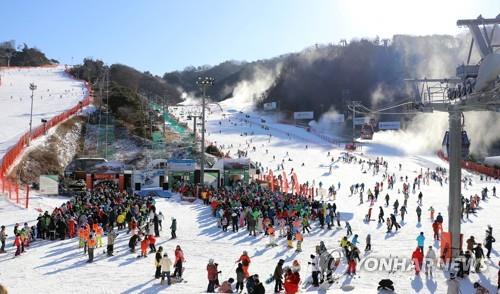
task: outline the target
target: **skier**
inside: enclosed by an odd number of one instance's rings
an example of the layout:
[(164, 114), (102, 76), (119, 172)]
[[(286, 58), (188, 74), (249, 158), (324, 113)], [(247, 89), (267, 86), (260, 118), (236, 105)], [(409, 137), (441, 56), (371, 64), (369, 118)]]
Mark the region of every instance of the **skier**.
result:
[(405, 205), (401, 206), (400, 211), (401, 217), (401, 221), (403, 224), (404, 220), (404, 217), (407, 211)]
[(423, 254), (418, 246), (412, 254), (412, 260), (415, 266), (415, 274), (418, 275), (422, 267), (423, 259)]
[(389, 202), (390, 198), (389, 194), (386, 194), (385, 198), (386, 206), (389, 206)]
[(176, 239), (177, 222), (177, 220), (176, 219), (172, 217), (172, 222), (170, 227), (171, 231), (171, 239)]
[(399, 206), (399, 201), (396, 199), (393, 205), (394, 210), (394, 214), (397, 215)]
[(425, 237), (423, 232), (420, 232), (419, 237), (418, 235), (416, 239), (419, 249), (420, 247), (420, 249), (423, 255), (424, 249), (423, 251), (424, 247)]
[(274, 271), (273, 277), (275, 281), (275, 283), (274, 292), (277, 293), (281, 292), (283, 289), (283, 283), (282, 279), (283, 273), (283, 265), (285, 261), (282, 259), (280, 259), (277, 264)]
[(155, 255), (155, 269), (156, 267), (155, 275), (155, 279), (159, 279), (161, 276), (161, 263), (163, 248), (162, 246), (159, 246), (158, 250)]
[(420, 206), (417, 206), (416, 211), (417, 216), (418, 220), (418, 223), (422, 222), (421, 221), (421, 215), (422, 211)]

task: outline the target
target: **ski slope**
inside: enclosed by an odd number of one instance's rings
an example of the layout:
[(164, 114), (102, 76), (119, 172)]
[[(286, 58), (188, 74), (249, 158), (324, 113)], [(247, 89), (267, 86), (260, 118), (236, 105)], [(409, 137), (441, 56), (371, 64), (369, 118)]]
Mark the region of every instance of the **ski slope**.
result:
[(86, 90), (83, 83), (72, 78), (65, 72), (63, 66), (55, 67), (4, 68), (0, 68), (0, 74), (2, 82), (0, 86), (0, 108), (2, 112), (0, 119), (0, 158), (12, 146), (23, 133), (29, 130), (31, 99), (30, 83), (34, 83), (38, 88), (34, 91), (33, 108), (33, 129), (37, 126), (41, 124), (41, 119), (48, 119), (74, 106), (86, 96)]
[[(181, 202), (177, 196), (169, 200), (157, 198), (157, 207), (165, 216), (163, 233), (157, 242), (172, 257), (176, 244), (183, 248), (186, 260), (184, 277), (187, 282), (170, 286), (160, 286), (159, 281), (154, 279), (154, 261), (151, 255), (146, 259), (138, 259), (127, 251), (128, 236), (121, 232), (115, 246), (115, 256), (108, 258), (98, 249), (94, 264), (87, 264), (85, 255), (77, 247), (77, 240), (54, 241), (38, 241), (21, 257), (13, 258), (13, 247), (8, 247), (8, 254), (0, 255), (1, 270), (0, 282), (6, 285), (12, 293), (201, 293), (206, 290), (207, 284), (205, 268), (209, 258), (214, 258), (222, 272), (219, 278), (221, 282), (235, 276), (235, 263), (243, 250), (247, 250), (252, 260), (250, 274), (258, 273), (262, 282), (272, 273), (277, 262), (281, 257), (288, 266), (296, 258), (302, 266), (300, 273), (303, 281), (309, 275), (311, 270), (307, 263), (320, 241), (324, 241), (328, 249), (336, 249), (346, 230), (335, 227), (331, 230), (321, 229), (313, 222), (311, 234), (305, 234), (301, 254), (286, 248), (285, 239), (280, 239), (277, 247), (267, 248), (268, 239), (262, 236), (256, 238), (248, 236), (246, 230), (241, 230), (237, 233), (225, 232), (217, 228), (215, 219), (211, 216), (210, 209), (199, 202), (191, 203)], [(344, 150), (329, 145), (300, 128), (276, 123), (268, 123), (270, 130), (263, 129), (259, 124), (261, 115), (247, 108), (242, 114), (234, 103), (221, 103), (223, 111), (213, 108), (207, 119), (207, 140), (226, 146), (224, 150), (234, 156), (238, 149), (248, 151), (249, 157), (274, 171), (283, 158), (286, 173), (293, 167), (297, 172), (299, 182), (322, 182), (324, 187), (341, 182), (336, 202), (342, 217), (342, 225), (349, 221), (355, 234), (359, 234), (360, 250), (364, 248), (365, 235), (370, 233), (372, 238), (372, 252), (365, 256), (362, 251), (361, 258), (398, 256), (409, 258), (416, 245), (415, 239), (420, 231), (424, 231), (426, 238), (425, 247), (432, 245), (437, 250), (438, 243), (432, 241), (431, 221), (427, 209), (431, 205), (445, 217), (444, 229), (447, 230), (447, 187), (431, 180), (430, 184), (420, 186), (423, 193), (423, 212), (421, 226), (416, 221), (416, 194), (410, 193), (407, 215), (401, 229), (396, 233), (386, 234), (385, 224), (378, 225), (376, 221), (365, 223), (363, 219), (369, 207), (369, 203), (360, 204), (358, 195), (349, 196), (348, 188), (351, 184), (362, 183), (373, 190), (374, 183), (382, 181), (382, 173), (373, 176), (371, 172), (363, 173), (361, 165), (335, 161), (330, 174), (331, 161), (328, 152), (337, 159)], [(358, 269), (358, 275), (354, 277), (343, 276), (341, 270), (335, 274), (341, 278), (325, 292), (332, 293), (343, 293), (341, 286), (350, 284), (355, 288), (349, 293), (377, 293), (376, 288), (379, 280), (390, 277), (394, 282), (397, 293), (446, 293), (446, 274), (438, 270), (432, 279), (423, 275), (415, 276), (413, 272), (362, 271)], [(389, 161), (388, 173), (398, 176), (408, 176), (410, 181), (423, 169), (448, 166), (433, 155), (412, 155), (387, 143), (369, 143), (356, 155), (363, 158), (374, 158), (382, 156)], [(491, 197), (481, 203), (477, 215), (471, 215), (470, 219), (463, 222), (464, 239), (473, 234), (477, 240), (483, 240), (487, 224), (493, 225), (495, 235), (500, 225), (497, 213), (500, 209), (500, 198)], [(0, 199), (1, 222), (8, 225), (7, 231), (11, 236), (14, 223), (27, 221), (34, 225), (37, 213), (34, 209), (39, 207), (43, 210), (50, 209), (61, 203), (65, 199), (38, 197), (28, 211), (20, 209)], [(499, 254), (495, 249), (487, 271), (480, 274), (471, 274), (467, 280), (461, 281), (461, 293), (473, 293), (471, 281), (479, 281), (494, 294), (497, 276)], [(462, 192), (466, 196), (479, 193), (484, 186), (490, 188), (500, 183), (481, 181), (478, 176), (464, 171), (464, 175), (472, 177), (472, 185)], [(166, 232), (172, 216), (178, 219), (177, 241), (168, 240)], [(390, 194), (391, 204), (397, 199), (403, 204), (403, 195), (396, 193), (403, 183), (397, 180), (394, 190), (386, 191), (386, 184), (380, 195)], [(391, 209), (386, 207), (379, 198), (372, 214), (372, 219), (376, 219), (378, 206), (383, 206), (387, 217)], [(274, 284), (266, 285), (266, 293), (272, 293)], [(310, 287), (301, 291), (317, 292), (316, 288)], [(253, 123), (243, 123), (243, 118)], [(7, 243), (12, 245), (12, 235)]]

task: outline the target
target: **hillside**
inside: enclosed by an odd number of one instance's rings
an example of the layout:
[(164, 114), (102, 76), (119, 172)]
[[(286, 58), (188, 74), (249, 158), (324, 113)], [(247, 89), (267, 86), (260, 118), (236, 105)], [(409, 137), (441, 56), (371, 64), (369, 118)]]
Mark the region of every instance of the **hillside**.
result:
[[(171, 84), (193, 93), (195, 97), (199, 92), (195, 82), (198, 76), (212, 76), (216, 78), (216, 83), (209, 93), (213, 100), (219, 101), (241, 94), (260, 102), (279, 101), (282, 109), (292, 111), (313, 110), (318, 114), (328, 111), (332, 107), (339, 111), (344, 111), (346, 103), (354, 99), (362, 102), (367, 105), (375, 105), (401, 99), (408, 97), (403, 79), (411, 77), (441, 77), (452, 76), (456, 67), (466, 57), (466, 36), (455, 37), (438, 35), (418, 37), (414, 36), (397, 35), (391, 40), (382, 43), (379, 39), (371, 40), (361, 39), (342, 45), (316, 45), (297, 53), (287, 54), (271, 59), (252, 62), (240, 62), (228, 61), (212, 67), (189, 67), (183, 71), (166, 73), (163, 78)], [(245, 91), (239, 91), (245, 83)], [(258, 83), (264, 79), (265, 83)]]
[(0, 42), (0, 66), (41, 66), (53, 64), (59, 63), (53, 59), (48, 59), (43, 52), (36, 48), (30, 48), (25, 44), (16, 48), (15, 41), (10, 41), (6, 42)]

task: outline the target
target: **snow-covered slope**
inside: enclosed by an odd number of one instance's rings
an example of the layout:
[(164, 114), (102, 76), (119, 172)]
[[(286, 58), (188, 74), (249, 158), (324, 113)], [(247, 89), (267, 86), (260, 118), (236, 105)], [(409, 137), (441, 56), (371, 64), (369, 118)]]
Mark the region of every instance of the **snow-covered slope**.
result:
[(64, 66), (56, 66), (58, 67), (20, 68), (0, 68), (0, 74), (2, 82), (0, 86), (0, 107), (2, 114), (0, 117), (0, 158), (17, 140), (20, 136), (29, 129), (31, 97), (30, 83), (34, 83), (37, 87), (34, 93), (33, 106), (33, 128), (41, 124), (41, 119), (48, 119), (76, 105), (80, 100), (84, 98), (86, 90), (83, 83), (72, 78), (64, 72)]
[[(119, 235), (114, 257), (108, 258), (99, 253), (94, 264), (85, 264), (86, 258), (77, 247), (77, 240), (36, 242), (22, 257), (13, 259), (12, 246), (7, 255), (0, 255), (0, 264), (4, 270), (0, 270), (0, 281), (15, 293), (200, 293), (207, 289), (206, 264), (209, 258), (214, 258), (222, 272), (220, 281), (235, 277), (235, 261), (243, 250), (247, 250), (252, 260), (249, 272), (259, 274), (263, 281), (272, 273), (279, 258), (286, 259), (286, 266), (296, 259), (302, 264), (301, 275), (302, 279), (308, 276), (311, 270), (307, 263), (316, 246), (322, 239), (330, 250), (337, 248), (340, 240), (345, 235), (345, 229), (321, 229), (314, 223), (310, 234), (304, 235), (303, 252), (297, 253), (286, 248), (285, 240), (280, 239), (276, 248), (265, 247), (269, 240), (263, 236), (250, 238), (244, 229), (237, 233), (223, 232), (218, 228), (209, 208), (198, 202), (192, 204), (180, 202), (177, 197), (170, 200), (158, 199), (157, 206), (165, 215), (165, 225), (159, 243), (171, 256), (176, 245), (182, 246), (187, 261), (184, 278), (189, 282), (170, 286), (160, 286), (158, 281), (153, 278), (154, 270), (153, 256), (140, 260), (128, 252), (127, 244), (128, 238), (123, 232)], [(349, 196), (349, 186), (356, 183), (365, 183), (366, 187), (373, 189), (374, 184), (383, 180), (382, 173), (374, 175), (369, 171), (364, 173), (362, 165), (337, 161), (331, 165), (331, 157), (338, 158), (343, 151), (318, 140), (302, 129), (270, 122), (268, 131), (259, 126), (260, 119), (258, 113), (247, 113), (255, 123), (243, 123), (246, 113), (240, 113), (234, 104), (231, 109), (218, 110), (214, 107), (208, 117), (207, 139), (225, 147), (234, 156), (237, 149), (248, 151), (249, 157), (274, 171), (283, 159), (286, 173), (293, 167), (297, 172), (299, 181), (318, 184), (322, 182), (324, 187), (341, 183), (336, 202), (342, 217), (342, 225), (349, 221), (355, 234), (359, 234), (360, 246), (363, 250), (366, 234), (370, 233), (372, 237), (372, 252), (360, 257), (365, 261), (369, 258), (386, 258), (392, 256), (409, 258), (416, 245), (416, 238), (419, 232), (424, 232), (426, 237), (425, 246), (434, 246), (437, 252), (439, 243), (432, 241), (431, 221), (427, 210), (431, 205), (445, 217), (444, 229), (447, 230), (447, 187), (431, 180), (429, 185), (422, 185), (424, 211), (421, 224), (416, 224), (416, 194), (410, 193), (407, 215), (401, 229), (396, 233), (386, 234), (385, 224), (378, 225), (376, 221), (362, 222), (370, 203), (359, 204), (359, 195)], [(367, 271), (360, 269), (354, 278), (343, 276), (328, 289), (328, 293), (340, 293), (342, 285), (350, 284), (354, 286), (352, 293), (374, 293), (379, 280), (389, 278), (393, 280), (398, 293), (446, 293), (446, 274), (439, 270), (432, 278), (424, 276), (415, 276), (413, 272)], [(439, 166), (446, 167), (446, 163), (433, 156), (408, 155), (405, 151), (379, 142), (375, 144), (369, 144), (357, 156), (363, 158), (382, 156), (389, 162), (388, 173), (396, 175), (397, 179), (394, 190), (386, 190), (386, 181), (381, 196), (389, 192), (391, 206), (387, 208), (381, 199), (375, 204), (371, 219), (376, 219), (378, 206), (383, 206), (387, 216), (392, 210), (392, 203), (397, 199), (403, 204), (403, 195), (398, 192), (403, 183), (398, 178), (408, 176), (410, 182), (423, 170)], [(486, 225), (491, 224), (496, 235), (500, 222), (497, 213), (500, 209), (500, 199), (495, 196), (480, 203), (479, 212), (463, 222), (464, 238), (475, 235), (478, 241), (483, 239)], [(61, 199), (38, 198), (28, 211), (18, 209), (5, 202), (0, 202), (1, 222), (9, 225), (8, 231), (11, 236), (13, 223), (28, 221), (33, 224), (36, 213), (32, 210), (39, 206), (44, 211)], [(479, 281), (493, 292), (496, 284), (499, 254), (494, 250), (486, 272), (479, 274), (471, 274), (467, 280), (460, 281), (462, 293), (473, 293), (471, 281)], [(490, 188), (500, 183), (481, 181), (478, 176), (463, 172), (472, 179), (472, 185), (462, 192), (467, 196), (478, 194), (484, 186)], [(178, 218), (178, 240), (169, 241), (165, 230), (170, 224), (170, 217)], [(267, 293), (272, 293), (273, 285), (266, 285)], [(318, 292), (310, 287), (301, 291)]]

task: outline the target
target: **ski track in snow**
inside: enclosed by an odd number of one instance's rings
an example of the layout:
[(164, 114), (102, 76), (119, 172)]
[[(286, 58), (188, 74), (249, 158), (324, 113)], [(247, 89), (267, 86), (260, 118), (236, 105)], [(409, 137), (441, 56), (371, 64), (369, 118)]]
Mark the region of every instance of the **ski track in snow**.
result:
[[(309, 256), (322, 239), (330, 249), (338, 247), (339, 241), (345, 234), (345, 229), (320, 230), (314, 222), (311, 234), (305, 234), (301, 254), (286, 248), (285, 239), (280, 239), (277, 247), (267, 248), (268, 239), (263, 237), (249, 237), (244, 229), (237, 233), (225, 232), (217, 228), (215, 219), (211, 216), (210, 209), (198, 201), (192, 204), (181, 202), (177, 196), (171, 199), (157, 199), (157, 208), (165, 214), (164, 228), (157, 242), (172, 258), (177, 244), (182, 246), (186, 259), (184, 279), (189, 282), (167, 286), (160, 286), (159, 281), (154, 279), (154, 265), (153, 256), (139, 259), (128, 251), (128, 236), (122, 230), (116, 240), (114, 257), (105, 257), (104, 247), (96, 250), (96, 257), (93, 264), (86, 264), (87, 258), (77, 244), (77, 239), (58, 241), (36, 241), (23, 256), (13, 258), (12, 236), (13, 224), (28, 221), (34, 226), (38, 212), (34, 209), (50, 210), (67, 199), (35, 196), (28, 210), (18, 208), (0, 197), (0, 223), (8, 225), (8, 253), (0, 255), (0, 281), (13, 293), (202, 293), (208, 284), (205, 269), (209, 258), (214, 258), (222, 272), (219, 278), (221, 282), (235, 275), (235, 262), (246, 249), (252, 259), (249, 272), (259, 274), (261, 281), (266, 281), (280, 258), (286, 259), (285, 265), (290, 265), (294, 259), (298, 259), (302, 267), (301, 276), (302, 281), (310, 275)], [(448, 197), (447, 186), (431, 181), (429, 186), (422, 185), (424, 207), (421, 226), (416, 224), (416, 194), (410, 193), (406, 221), (398, 233), (386, 235), (385, 223), (379, 226), (375, 220), (367, 224), (362, 221), (369, 207), (368, 202), (360, 205), (358, 195), (349, 196), (348, 187), (352, 184), (364, 182), (367, 188), (373, 189), (375, 182), (382, 180), (382, 175), (362, 174), (360, 165), (337, 162), (329, 173), (330, 158), (326, 158), (328, 150), (336, 159), (343, 150), (318, 141), (316, 137), (299, 128), (270, 123), (272, 136), (270, 143), (268, 133), (257, 124), (260, 114), (251, 112), (253, 124), (245, 124), (239, 121), (244, 115), (234, 111), (226, 113), (226, 119), (214, 108), (207, 122), (207, 140), (228, 146), (232, 143), (231, 156), (235, 154), (237, 149), (248, 150), (249, 157), (275, 170), (278, 163), (285, 158), (285, 170), (288, 174), (292, 167), (297, 171), (299, 182), (322, 182), (324, 187), (341, 182), (336, 202), (339, 210), (349, 221), (355, 234), (359, 234), (360, 249), (364, 248), (364, 240), (368, 232), (372, 237), (372, 256), (387, 257), (391, 255), (409, 258), (416, 245), (415, 239), (420, 231), (424, 231), (426, 238), (425, 246), (433, 245), (431, 223), (427, 209), (431, 205), (445, 217), (444, 230), (446, 230)], [(367, 272), (358, 270), (360, 278), (341, 277), (339, 281), (328, 289), (327, 293), (340, 293), (340, 285), (351, 284), (356, 288), (350, 293), (375, 293), (379, 279), (389, 278), (394, 281), (397, 293), (446, 293), (446, 278), (442, 272), (436, 271), (434, 279), (426, 279), (425, 275), (416, 278), (413, 272)], [(447, 167), (447, 163), (434, 156), (407, 155), (404, 151), (378, 143), (373, 145), (368, 142), (359, 156), (371, 157), (382, 156), (389, 161), (389, 173), (395, 173), (397, 177), (407, 175), (411, 181), (424, 168)], [(490, 223), (494, 228), (494, 235), (500, 226), (500, 221), (496, 214), (500, 207), (500, 199), (491, 196), (488, 200), (480, 203), (479, 213), (463, 223), (464, 240), (472, 234), (480, 241), (484, 238), (486, 226)], [(494, 293), (497, 276), (497, 266), (490, 266), (487, 272), (480, 275), (472, 274), (468, 278), (473, 282), (478, 280)], [(376, 218), (380, 204), (388, 215), (396, 198), (403, 204), (403, 195), (396, 192), (403, 184), (397, 179), (394, 190), (389, 190), (391, 207), (387, 208), (381, 199), (374, 207), (371, 218)], [(466, 196), (479, 193), (484, 186), (490, 189), (499, 182), (481, 182), (478, 176), (464, 171), (464, 175), (472, 176), (474, 184), (462, 193)], [(168, 240), (171, 216), (178, 219), (177, 240)], [(461, 293), (472, 293), (471, 282), (461, 281)], [(500, 254), (494, 249), (491, 262), (497, 264)], [(244, 146), (251, 138), (256, 151)], [(306, 150), (305, 143), (298, 137), (311, 139)], [(274, 284), (265, 285), (268, 293), (272, 292)], [(251, 136), (239, 136), (244, 132), (255, 133)], [(403, 171), (398, 171), (398, 163), (403, 163)], [(313, 287), (302, 291), (317, 292)], [(385, 182), (381, 197), (387, 192)], [(293, 160), (288, 162), (287, 151)], [(287, 137), (287, 132), (297, 136)], [(222, 119), (222, 125), (217, 124)]]

